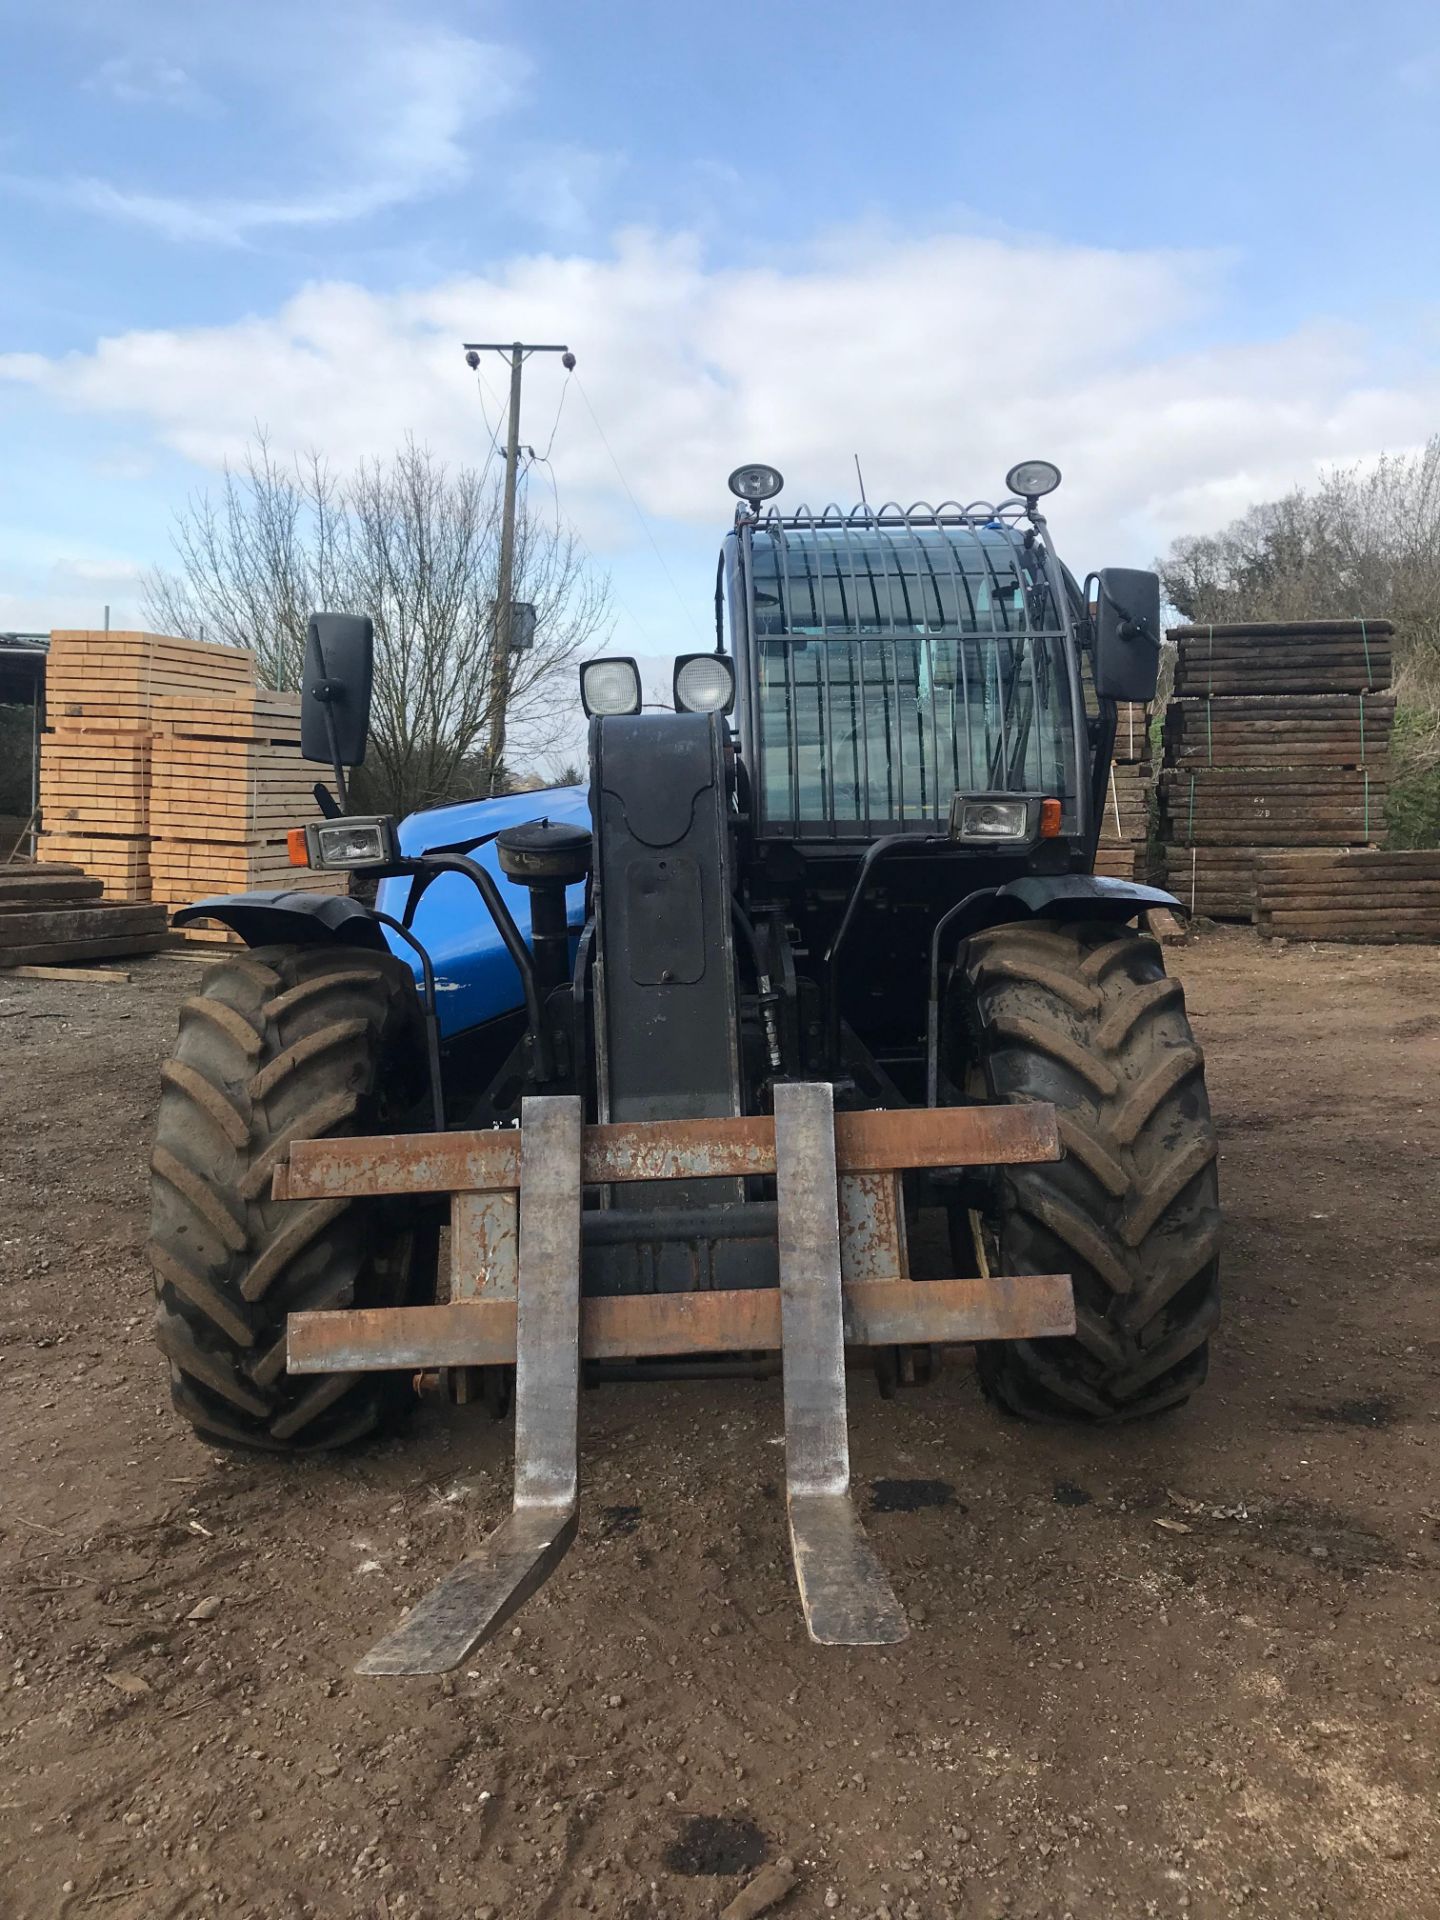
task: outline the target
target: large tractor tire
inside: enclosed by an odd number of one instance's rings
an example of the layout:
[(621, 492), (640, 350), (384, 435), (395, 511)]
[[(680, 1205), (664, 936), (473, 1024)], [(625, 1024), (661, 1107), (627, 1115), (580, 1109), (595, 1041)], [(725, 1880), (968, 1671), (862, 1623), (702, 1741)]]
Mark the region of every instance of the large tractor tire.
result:
[(951, 1077), (983, 1098), (1054, 1103), (1064, 1155), (1057, 1163), (1006, 1168), (998, 1176), (984, 1234), (999, 1271), (1009, 1274), (1068, 1272), (1073, 1278), (1078, 1330), (1073, 1338), (980, 1345), (981, 1385), (1003, 1409), (1025, 1418), (1110, 1423), (1154, 1414), (1182, 1404), (1206, 1377), (1209, 1337), (1219, 1318), (1217, 1144), (1203, 1078), (1203, 1057), (1191, 1033), (1180, 983), (1166, 978), (1160, 948), (1151, 938), (1112, 923), (1057, 924), (1038, 920), (988, 929), (969, 940), (961, 951), (951, 1012)]
[(200, 992), (182, 1004), (177, 1051), (164, 1067), (152, 1180), (151, 1252), (158, 1300), (155, 1335), (170, 1365), (173, 1402), (204, 1440), (213, 1444), (296, 1453), (335, 1447), (380, 1430), (412, 1400), (410, 1382), (395, 1374), (287, 1375), (284, 1326), (290, 1310), (397, 1305), (434, 1298), (435, 1234), (399, 1201), (337, 1199), (295, 1203), (271, 1200), (271, 1172), (293, 1140), (402, 1130), (425, 1093), (423, 1024), (409, 969), (390, 955), (357, 949), (301, 946), (256, 949), (211, 966)]

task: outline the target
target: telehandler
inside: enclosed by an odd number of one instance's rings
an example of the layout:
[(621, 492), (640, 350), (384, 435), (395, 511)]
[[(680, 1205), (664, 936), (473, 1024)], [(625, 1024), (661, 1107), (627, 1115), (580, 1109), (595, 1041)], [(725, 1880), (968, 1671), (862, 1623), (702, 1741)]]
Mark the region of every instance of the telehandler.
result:
[[(589, 785), (496, 798), (394, 818), (349, 814), (345, 774), (365, 753), (373, 637), (367, 617), (319, 613), (310, 620), (303, 687), (303, 752), (334, 769), (320, 819), (291, 835), (293, 860), (376, 883), (373, 901), (294, 890), (202, 900), (174, 917), (223, 923), (245, 941), (185, 1004), (164, 1083), (154, 1158), (152, 1252), (175, 1405), (207, 1442), (285, 1452), (335, 1447), (379, 1431), (412, 1402), (416, 1376), (440, 1376), (455, 1400), (514, 1410), (514, 1510), (359, 1665), (367, 1673), (441, 1672), (465, 1658), (548, 1576), (576, 1534), (578, 1393), (581, 1382), (782, 1371), (789, 1529), (804, 1618), (817, 1643), (886, 1644), (907, 1624), (850, 1498), (845, 1357), (868, 1357), (884, 1392), (928, 1378), (940, 1349), (974, 1342), (983, 1390), (1011, 1416), (1124, 1422), (1177, 1406), (1203, 1381), (1218, 1305), (1217, 1145), (1182, 991), (1140, 922), (1171, 895), (1092, 873), (1119, 703), (1153, 697), (1161, 643), (1156, 576), (1109, 568), (1079, 584), (1052, 547), (1041, 503), (1061, 478), (1048, 461), (1022, 462), (998, 504), (780, 511), (780, 474), (759, 464), (730, 476), (739, 503), (718, 564), (714, 648), (675, 659), (672, 711), (645, 711), (635, 660), (598, 657), (579, 669), (589, 733)], [(951, 1274), (921, 1277), (921, 1221), (948, 1223)]]

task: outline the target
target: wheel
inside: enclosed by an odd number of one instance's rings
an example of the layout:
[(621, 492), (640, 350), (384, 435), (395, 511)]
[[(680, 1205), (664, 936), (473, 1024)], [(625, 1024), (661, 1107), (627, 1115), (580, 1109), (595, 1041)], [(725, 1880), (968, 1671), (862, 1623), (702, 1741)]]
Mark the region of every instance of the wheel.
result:
[(270, 1199), (271, 1171), (294, 1139), (402, 1130), (426, 1093), (423, 1022), (408, 967), (388, 954), (359, 949), (303, 946), (255, 949), (210, 966), (202, 990), (182, 1005), (177, 1050), (165, 1065), (152, 1170), (151, 1253), (157, 1294), (156, 1338), (169, 1363), (174, 1403), (203, 1439), (217, 1445), (300, 1452), (334, 1447), (380, 1430), (414, 1397), (407, 1377), (393, 1374), (286, 1375), (285, 1318), (291, 1310), (395, 1305), (434, 1297), (436, 1233), (400, 1202), (340, 1199), (291, 1204)]
[(979, 1345), (983, 1389), (1005, 1410), (1025, 1418), (1112, 1422), (1150, 1415), (1181, 1404), (1206, 1378), (1209, 1336), (1219, 1319), (1217, 1144), (1203, 1078), (1203, 1057), (1190, 1031), (1180, 983), (1166, 977), (1158, 944), (1131, 929), (1108, 923), (1055, 924), (1036, 920), (989, 929), (968, 940), (959, 958), (950, 1012), (950, 1066), (953, 1080), (997, 1101), (1049, 1101), (1057, 1107), (1063, 1156), (1059, 1162), (1001, 1170), (986, 1224), (998, 1272), (1069, 1272), (1073, 1277), (1078, 1329), (1073, 1338)]

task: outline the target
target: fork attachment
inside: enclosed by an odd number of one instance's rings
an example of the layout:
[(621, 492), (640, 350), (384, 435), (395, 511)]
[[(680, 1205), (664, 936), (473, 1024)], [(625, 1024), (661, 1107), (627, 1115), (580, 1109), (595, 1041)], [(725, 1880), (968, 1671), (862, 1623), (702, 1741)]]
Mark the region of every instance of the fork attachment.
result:
[[(788, 1519), (797, 1585), (810, 1638), (824, 1645), (890, 1645), (907, 1636), (906, 1617), (870, 1544), (851, 1495), (845, 1376), (845, 1346), (944, 1344), (987, 1338), (1045, 1338), (1074, 1332), (1074, 1304), (1068, 1275), (917, 1282), (905, 1278), (897, 1168), (1047, 1161), (1060, 1156), (1053, 1108), (1029, 1106), (835, 1114), (828, 1082), (778, 1084), (771, 1117), (583, 1126), (577, 1096), (526, 1098), (519, 1131), (299, 1142), (275, 1175), (275, 1197), (297, 1200), (346, 1194), (451, 1192), (457, 1260), (449, 1305), (292, 1314), (287, 1331), (291, 1373), (515, 1364), (515, 1483), (511, 1514), (358, 1663), (361, 1674), (431, 1674), (452, 1669), (495, 1632), (556, 1567), (575, 1538), (578, 1510), (578, 1390), (581, 1359), (777, 1349), (782, 1353)], [(589, 1183), (775, 1175), (779, 1288), (585, 1297), (581, 1293), (582, 1187)], [(518, 1259), (508, 1231), (518, 1195)]]

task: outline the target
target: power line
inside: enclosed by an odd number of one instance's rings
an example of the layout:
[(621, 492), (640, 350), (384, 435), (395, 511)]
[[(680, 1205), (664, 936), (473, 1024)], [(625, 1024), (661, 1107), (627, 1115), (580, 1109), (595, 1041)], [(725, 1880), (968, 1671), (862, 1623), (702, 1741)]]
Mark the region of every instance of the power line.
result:
[(680, 592), (646, 517), (620, 466), (618, 459), (598, 419), (583, 383), (575, 374), (575, 383), (626, 494), (677, 600), (698, 637), (704, 638), (689, 603)]
[(545, 453), (540, 458), (548, 462), (552, 451), (570, 381), (573, 376), (573, 372), (567, 372), (566, 378), (562, 385), (557, 411), (546, 446)]
[(480, 488), (482, 492), (496, 451), (501, 422), (501, 418), (497, 418), (495, 426), (491, 429), (488, 412), (485, 407), (483, 390), (484, 381), (476, 368), (477, 396), (480, 400), (482, 417), (490, 434), (490, 439), (480, 478)]
[(532, 448), (531, 453), (531, 465), (542, 464), (546, 469), (554, 495), (555, 517), (555, 530), (557, 539), (560, 533), (561, 519), (558, 492), (558, 483), (553, 463), (547, 455), (536, 455)]

